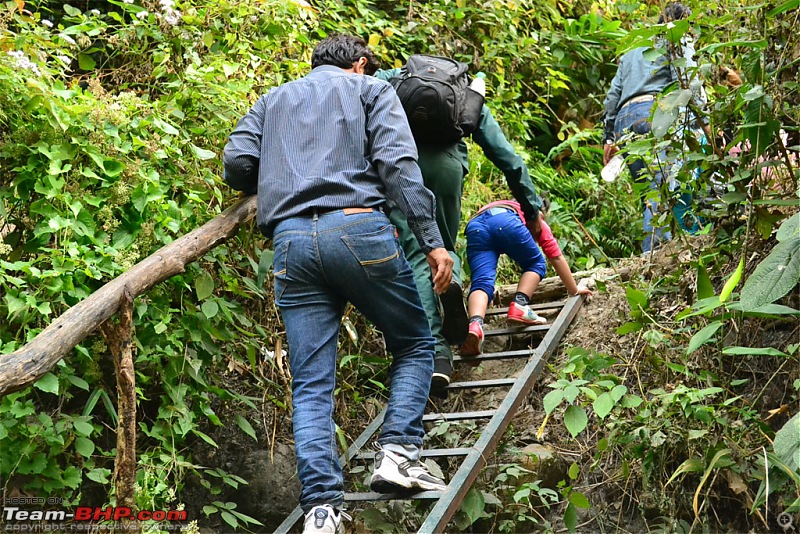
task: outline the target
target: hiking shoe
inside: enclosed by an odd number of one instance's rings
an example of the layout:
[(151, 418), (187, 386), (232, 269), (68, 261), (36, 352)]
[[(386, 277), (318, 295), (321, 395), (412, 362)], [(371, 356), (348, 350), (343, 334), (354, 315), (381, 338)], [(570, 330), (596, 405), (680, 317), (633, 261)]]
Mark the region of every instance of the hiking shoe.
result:
[(412, 461), (394, 452), (383, 449), (375, 455), (375, 468), (370, 480), (370, 489), (379, 493), (393, 493), (411, 490), (420, 491), (428, 490), (443, 491), (447, 489), (447, 485), (440, 479), (431, 475), (426, 466), (420, 461)]
[(454, 345), (459, 345), (465, 341), (469, 323), (469, 319), (464, 301), (461, 285), (454, 280), (450, 284), (448, 288), (440, 297), (442, 309), (442, 335), (449, 344)]
[(484, 332), (481, 324), (476, 321), (472, 321), (469, 325), (468, 333), (466, 341), (460, 346), (460, 355), (463, 357), (474, 357), (480, 355), (482, 352), (482, 347), (484, 339)]
[(434, 360), (434, 367), (431, 384), (430, 395), (434, 396), (438, 398), (446, 399), (448, 395), (446, 387), (450, 384), (452, 373), (452, 365), (449, 359), (444, 357), (436, 357)]
[(324, 504), (312, 508), (305, 516), (304, 529), (303, 534), (344, 534), (345, 531), (343, 523), (343, 519), (351, 520), (352, 519), (348, 514), (339, 511), (328, 504)]
[(528, 325), (533, 325), (546, 324), (547, 320), (539, 316), (527, 305), (521, 305), (516, 302), (511, 302), (508, 312), (507, 319), (512, 322)]

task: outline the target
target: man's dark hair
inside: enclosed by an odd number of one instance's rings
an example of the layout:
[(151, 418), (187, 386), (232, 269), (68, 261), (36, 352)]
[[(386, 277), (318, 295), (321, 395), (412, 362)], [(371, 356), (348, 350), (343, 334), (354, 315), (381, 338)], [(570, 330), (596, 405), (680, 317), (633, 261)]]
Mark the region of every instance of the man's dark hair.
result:
[(667, 22), (679, 20), (689, 17), (692, 13), (691, 9), (680, 2), (673, 2), (668, 4), (659, 18), (658, 23), (661, 24)]
[(365, 75), (373, 75), (380, 65), (374, 54), (363, 39), (354, 36), (337, 34), (328, 37), (318, 43), (313, 51), (311, 60), (312, 68), (324, 65), (330, 65), (349, 70), (361, 57), (366, 57)]

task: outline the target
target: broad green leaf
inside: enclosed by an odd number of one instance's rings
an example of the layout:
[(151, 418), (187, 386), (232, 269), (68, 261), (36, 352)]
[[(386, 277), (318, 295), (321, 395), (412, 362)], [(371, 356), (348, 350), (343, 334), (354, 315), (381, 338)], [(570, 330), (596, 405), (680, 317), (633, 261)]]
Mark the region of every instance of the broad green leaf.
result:
[(173, 126), (165, 121), (158, 118), (153, 118), (153, 124), (163, 132), (170, 135), (178, 135), (180, 132)]
[(745, 307), (745, 305), (741, 302), (733, 302), (728, 305), (728, 309), (733, 310), (740, 311), (747, 316), (762, 316), (789, 315), (800, 315), (800, 310), (777, 304), (768, 304), (752, 308)]
[(254, 429), (250, 423), (242, 416), (237, 414), (235, 417), (235, 421), (237, 425), (244, 432), (258, 442), (258, 439)]
[(610, 393), (612, 399), (617, 402), (624, 397), (628, 390), (627, 386), (619, 384), (613, 387)]
[(470, 525), (474, 524), (477, 520), (481, 518), (484, 512), (485, 504), (482, 492), (475, 488), (471, 488), (465, 498), (461, 505), (461, 510), (466, 514), (469, 519)]
[(215, 285), (213, 279), (209, 273), (204, 270), (197, 278), (195, 282), (195, 287), (198, 300), (204, 300), (213, 294), (214, 286)]
[(727, 347), (722, 350), (723, 354), (734, 355), (762, 355), (771, 356), (788, 357), (787, 354), (777, 349), (769, 347), (746, 347), (737, 346), (733, 347)]
[(53, 394), (58, 395), (59, 389), (59, 384), (58, 379), (52, 372), (48, 372), (38, 380), (34, 383), (34, 387), (42, 391)]
[(631, 286), (626, 286), (626, 297), (628, 301), (631, 308), (635, 310), (640, 308), (645, 309), (648, 307), (648, 299), (646, 294), (636, 289)]
[(80, 419), (73, 420), (73, 427), (76, 433), (81, 436), (88, 437), (94, 431), (94, 427), (88, 422), (84, 420)]
[(573, 503), (569, 503), (564, 514), (564, 522), (566, 527), (570, 533), (576, 532), (577, 524), (578, 522), (577, 509)]
[(600, 394), (597, 399), (593, 402), (592, 406), (595, 413), (600, 419), (604, 419), (611, 411), (615, 404), (614, 400), (608, 392)]
[(726, 282), (722, 289), (720, 293), (719, 300), (724, 303), (728, 299), (735, 288), (738, 284), (741, 279), (743, 273), (744, 265), (744, 259), (742, 256), (736, 270)]
[(637, 321), (631, 321), (625, 323), (616, 329), (616, 333), (621, 336), (624, 335), (641, 330), (643, 327), (642, 323)]
[(215, 300), (206, 300), (201, 307), (203, 313), (209, 320), (216, 316), (219, 310), (219, 306)]
[(580, 473), (580, 467), (577, 462), (573, 462), (570, 466), (568, 470), (568, 475), (571, 480), (576, 480), (578, 477)]
[(800, 0), (786, 0), (785, 2), (767, 12), (767, 16), (772, 17), (800, 8)]
[(582, 432), (586, 427), (588, 423), (588, 418), (584, 408), (574, 405), (569, 405), (564, 414), (564, 419), (565, 425), (573, 438)]
[(715, 295), (712, 283), (706, 269), (703, 265), (698, 265), (697, 272), (697, 296), (698, 300), (712, 297)]
[(800, 237), (800, 212), (793, 215), (784, 221), (779, 228), (776, 237), (777, 241), (782, 242), (790, 239), (793, 237)]
[(757, 266), (755, 270), (746, 281), (742, 290), (741, 299), (743, 305), (750, 309), (772, 303), (781, 298), (795, 288), (800, 280), (800, 237), (792, 237), (778, 243), (767, 257)]
[(86, 458), (89, 458), (93, 453), (95, 449), (95, 444), (90, 439), (83, 437), (77, 437), (74, 443), (76, 451), (80, 454)]
[(192, 433), (197, 436), (210, 445), (218, 449), (218, 445), (211, 437), (204, 433), (196, 429), (192, 429)]
[(95, 60), (91, 56), (87, 54), (81, 53), (78, 57), (78, 64), (81, 70), (91, 70), (95, 69), (96, 65)]
[(559, 389), (555, 389), (546, 395), (543, 400), (543, 406), (547, 414), (551, 413), (564, 399), (564, 394), (563, 390)]
[(687, 348), (687, 355), (693, 352), (703, 345), (711, 340), (718, 330), (722, 327), (723, 323), (719, 321), (715, 321), (705, 327), (693, 335)]
[(109, 469), (101, 468), (96, 468), (90, 470), (86, 472), (86, 477), (100, 484), (109, 484), (110, 482), (109, 477), (111, 476), (111, 472)]
[(776, 432), (773, 445), (775, 452), (781, 459), (785, 463), (792, 469), (796, 471), (800, 468), (800, 412), (792, 417), (783, 427)]
[(274, 258), (274, 251), (270, 249), (265, 249), (261, 254), (258, 265), (257, 276), (257, 285), (259, 288), (263, 288), (268, 273), (273, 264)]
[(203, 160), (209, 160), (215, 158), (216, 156), (215, 152), (201, 148), (191, 143), (190, 144), (190, 148), (193, 153), (198, 159)]
[(587, 497), (582, 493), (576, 491), (572, 491), (569, 496), (569, 502), (579, 508), (586, 509), (590, 508), (591, 505)]

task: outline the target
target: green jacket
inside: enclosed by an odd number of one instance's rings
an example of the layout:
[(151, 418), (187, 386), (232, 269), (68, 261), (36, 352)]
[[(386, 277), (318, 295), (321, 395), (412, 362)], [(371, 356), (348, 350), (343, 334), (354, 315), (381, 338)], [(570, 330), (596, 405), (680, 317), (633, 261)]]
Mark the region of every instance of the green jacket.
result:
[[(478, 128), (471, 136), (473, 141), (480, 146), (486, 156), (504, 175), (509, 188), (513, 196), (520, 204), (527, 220), (537, 219), (542, 203), (531, 180), (527, 167), (522, 159), (516, 152), (503, 133), (488, 107), (484, 105), (482, 109), (481, 116)], [(469, 169), (468, 152), (466, 143), (461, 140), (455, 143), (441, 146), (441, 150), (448, 153), (462, 163), (465, 176)], [(378, 78), (387, 81), (400, 74), (401, 69), (381, 69), (374, 74)]]

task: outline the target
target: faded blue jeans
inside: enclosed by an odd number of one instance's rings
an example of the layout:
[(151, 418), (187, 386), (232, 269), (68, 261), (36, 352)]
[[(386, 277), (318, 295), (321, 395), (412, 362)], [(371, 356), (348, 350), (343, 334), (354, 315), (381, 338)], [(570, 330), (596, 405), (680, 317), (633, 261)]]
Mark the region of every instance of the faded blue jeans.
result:
[(382, 444), (404, 444), (421, 448), (424, 434), (422, 419), (428, 396), (433, 369), (434, 342), (415, 284), (412, 272), (397, 241), (395, 228), (382, 212), (350, 214), (338, 210), (313, 216), (292, 218), (278, 223), (273, 240), (274, 250), (275, 298), (286, 328), (292, 377), (293, 426), (299, 478), (302, 488), (299, 504), (307, 513), (314, 505), (329, 504), (341, 508), (344, 488), (333, 419), (338, 335), (345, 305), (349, 301), (384, 334), (386, 346), (393, 356), (388, 407), (378, 442)]
[[(644, 238), (642, 244), (642, 252), (649, 252), (654, 248), (658, 248), (662, 243), (671, 240), (671, 233), (664, 228), (654, 228), (652, 222), (658, 214), (658, 202), (650, 192), (657, 191), (663, 182), (666, 169), (662, 169), (664, 158), (659, 155), (655, 171), (649, 181), (648, 196), (652, 197), (643, 201), (643, 224)], [(625, 105), (618, 113), (614, 124), (615, 134), (618, 139), (628, 131), (641, 135), (650, 133), (651, 129), (650, 119), (651, 111), (654, 105), (654, 101), (644, 101)], [(634, 181), (647, 180), (646, 162), (640, 158), (626, 163)]]
[[(642, 244), (642, 252), (648, 252), (671, 239), (671, 233), (664, 227), (653, 228), (653, 219), (658, 216), (659, 201), (655, 198), (666, 177), (672, 176), (674, 170), (684, 164), (682, 160), (670, 162), (665, 151), (661, 151), (657, 155), (654, 165), (655, 170), (649, 180), (648, 197), (643, 203), (643, 224), (644, 238)], [(644, 101), (626, 105), (620, 110), (615, 121), (615, 135), (617, 140), (628, 131), (641, 135), (647, 134), (651, 131), (650, 116), (654, 101)], [(702, 220), (692, 211), (692, 194), (684, 192), (675, 196), (676, 200), (672, 211), (681, 228), (691, 234), (697, 233), (701, 227)], [(646, 163), (641, 159), (635, 159), (627, 164), (634, 181), (644, 181), (647, 177)], [(671, 192), (674, 188), (672, 182), (669, 186)], [(679, 136), (683, 133), (679, 129)]]

